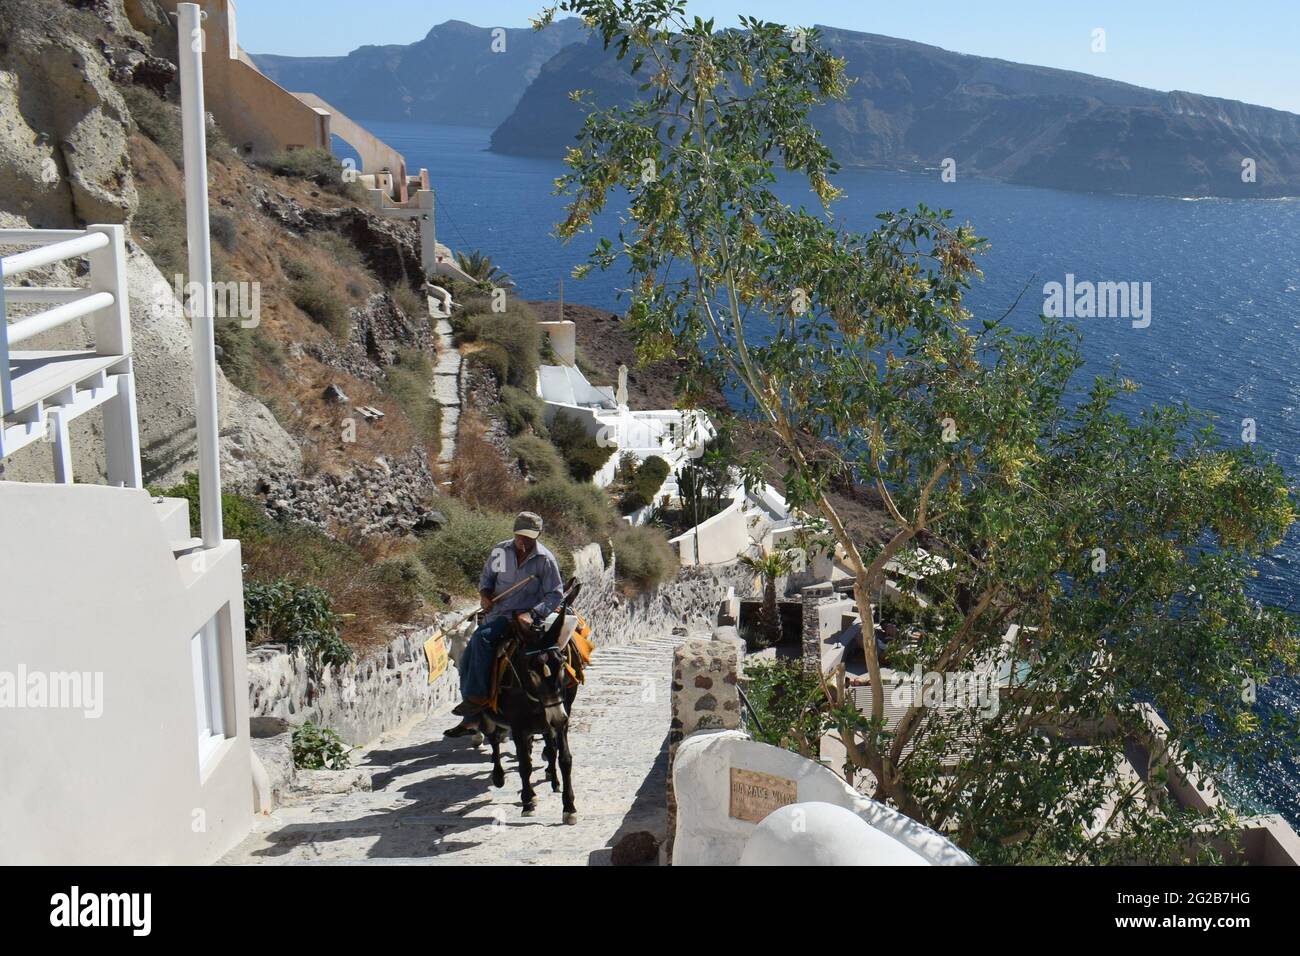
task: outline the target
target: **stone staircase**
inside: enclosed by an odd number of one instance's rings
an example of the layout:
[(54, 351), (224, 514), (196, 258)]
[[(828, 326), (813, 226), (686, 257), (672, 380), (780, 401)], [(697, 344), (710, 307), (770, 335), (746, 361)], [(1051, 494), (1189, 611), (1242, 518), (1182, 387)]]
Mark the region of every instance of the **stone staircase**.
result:
[(522, 817), (512, 743), (506, 744), (506, 786), (498, 790), (490, 786), (490, 748), (474, 746), (467, 738), (444, 740), (442, 731), (458, 722), (450, 713), (429, 717), (354, 754), (353, 764), (368, 772), (373, 790), (303, 797), (257, 820), (250, 836), (223, 859), (228, 864), (375, 863), (440, 864), (609, 864), (611, 848), (626, 833), (648, 830), (661, 840), (665, 834), (666, 741), (670, 717), (670, 678), (673, 649), (683, 638), (667, 634), (643, 637), (623, 646), (598, 648), (575, 703), (571, 732), (578, 823), (567, 827), (561, 823), (561, 800), (544, 779), (540, 739), (534, 745), (534, 785), (539, 793), (536, 816)]

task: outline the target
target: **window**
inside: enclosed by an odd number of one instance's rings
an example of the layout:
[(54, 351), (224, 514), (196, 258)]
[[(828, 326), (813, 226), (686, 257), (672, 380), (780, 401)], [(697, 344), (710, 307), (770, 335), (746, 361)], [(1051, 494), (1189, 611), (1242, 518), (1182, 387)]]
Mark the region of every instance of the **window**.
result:
[(224, 697), (219, 636), (218, 617), (213, 616), (191, 640), (191, 658), (197, 722), (198, 756), (201, 768), (225, 738)]

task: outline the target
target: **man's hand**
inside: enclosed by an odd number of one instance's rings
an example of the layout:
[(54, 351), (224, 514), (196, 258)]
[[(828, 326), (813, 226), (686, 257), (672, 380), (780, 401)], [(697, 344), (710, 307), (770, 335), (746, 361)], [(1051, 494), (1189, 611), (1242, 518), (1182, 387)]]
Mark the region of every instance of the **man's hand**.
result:
[(491, 609), (493, 603), (490, 595), (484, 592), (480, 592), (480, 602), (482, 610), (487, 611)]
[(516, 615), (516, 623), (521, 630), (526, 632), (531, 629), (533, 622), (531, 612), (521, 612)]

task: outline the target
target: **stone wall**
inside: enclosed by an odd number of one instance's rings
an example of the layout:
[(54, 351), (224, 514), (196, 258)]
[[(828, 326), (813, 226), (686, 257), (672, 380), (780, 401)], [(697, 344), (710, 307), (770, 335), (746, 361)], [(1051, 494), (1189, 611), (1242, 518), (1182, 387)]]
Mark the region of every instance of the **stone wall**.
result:
[(668, 634), (680, 629), (710, 632), (717, 622), (719, 611), (730, 590), (747, 597), (754, 589), (754, 576), (735, 565), (683, 568), (677, 579), (650, 592), (631, 598), (624, 596), (615, 578), (616, 555), (606, 566), (599, 547), (593, 544), (574, 552), (575, 576), (584, 586), (574, 609), (593, 626), (593, 638), (597, 646), (626, 644), (638, 636), (648, 634)]
[[(423, 646), (435, 628), (411, 631), (341, 667), (326, 667), (319, 684), (310, 677), (305, 657), (301, 652), (289, 653), (280, 645), (267, 645), (250, 650), (248, 657), (250, 717), (283, 717), (296, 726), (309, 721), (334, 730), (349, 744), (362, 745), (409, 721), (449, 707), (459, 699), (458, 678), (452, 666), (432, 684), (428, 683), (428, 666)], [(439, 623), (448, 630), (459, 622), (459, 617), (454, 615)]]
[(741, 712), (738, 686), (741, 661), (736, 644), (728, 640), (699, 638), (686, 641), (674, 651), (671, 691), (672, 695), (667, 790), (668, 828), (664, 850), (665, 859), (672, 860), (674, 834), (676, 830), (677, 803), (673, 782), (673, 769), (677, 750), (683, 739), (700, 730), (733, 730), (741, 727)]
[[(445, 710), (459, 700), (458, 672), (453, 664), (432, 686), (427, 683), (428, 667), (422, 645), (437, 628), (446, 633), (453, 661), (458, 657), (467, 632), (466, 621), (473, 606), (442, 616), (434, 627), (411, 631), (339, 668), (326, 667), (319, 683), (312, 679), (302, 652), (288, 653), (282, 645), (266, 645), (251, 649), (247, 655), (251, 717), (281, 717), (296, 725), (309, 721), (334, 730), (348, 743), (359, 746), (414, 719)], [(676, 629), (709, 628), (730, 588), (751, 592), (752, 576), (733, 567), (684, 570), (679, 578), (651, 592), (632, 598), (624, 597), (615, 579), (613, 561), (606, 565), (596, 544), (575, 552), (575, 575), (584, 585), (575, 608), (592, 626), (596, 646), (623, 645), (644, 634), (670, 634)]]

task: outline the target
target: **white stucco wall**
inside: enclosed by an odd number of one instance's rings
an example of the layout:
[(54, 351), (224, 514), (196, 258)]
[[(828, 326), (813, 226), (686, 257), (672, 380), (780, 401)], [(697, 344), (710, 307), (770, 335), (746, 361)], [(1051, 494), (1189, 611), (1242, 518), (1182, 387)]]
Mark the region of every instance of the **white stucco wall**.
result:
[[(145, 491), (97, 486), (0, 482), (0, 680), (18, 674), (98, 674), (102, 689), (99, 717), (88, 717), (84, 708), (0, 705), (0, 864), (172, 864), (212, 862), (240, 840), (251, 826), (252, 803), (240, 548), (234, 540), (200, 557), (174, 558), (160, 509)], [(224, 723), (228, 734), (200, 767), (190, 638), (219, 613)]]
[[(949, 840), (895, 810), (862, 796), (827, 768), (792, 752), (754, 741), (741, 731), (701, 731), (680, 742), (672, 769), (677, 811), (672, 860), (674, 865), (718, 865), (788, 863), (807, 863), (821, 856), (824, 862), (846, 862), (894, 865), (922, 862), (932, 865), (973, 865), (975, 861)], [(797, 781), (797, 801), (778, 811), (781, 815), (766, 826), (730, 817), (731, 768), (755, 771)], [(812, 806), (829, 804), (847, 810), (868, 826), (865, 830), (818, 808)], [(755, 834), (759, 837), (748, 858), (742, 861)], [(798, 816), (801, 829), (792, 825)]]
[(723, 510), (690, 530), (670, 540), (671, 544), (677, 549), (682, 566), (718, 564), (735, 561), (738, 556), (748, 552), (752, 543), (744, 510), (745, 499), (741, 498), (734, 501)]

